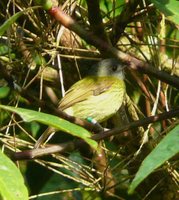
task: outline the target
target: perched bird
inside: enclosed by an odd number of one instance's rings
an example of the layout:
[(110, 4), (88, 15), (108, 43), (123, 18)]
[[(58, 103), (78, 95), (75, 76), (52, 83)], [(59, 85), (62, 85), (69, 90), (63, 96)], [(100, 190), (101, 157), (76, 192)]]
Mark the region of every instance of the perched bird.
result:
[[(59, 104), (59, 109), (70, 115), (83, 119), (89, 118), (90, 117), (100, 123), (106, 120), (116, 113), (122, 104), (125, 93), (125, 89), (124, 76), (123, 72), (124, 64), (115, 59), (104, 59), (91, 67), (88, 72), (88, 76), (80, 80), (73, 85), (71, 87), (66, 93), (64, 97), (61, 100)], [(54, 129), (51, 128), (44, 133), (38, 140), (36, 146), (38, 146), (49, 136), (50, 132), (54, 132)]]

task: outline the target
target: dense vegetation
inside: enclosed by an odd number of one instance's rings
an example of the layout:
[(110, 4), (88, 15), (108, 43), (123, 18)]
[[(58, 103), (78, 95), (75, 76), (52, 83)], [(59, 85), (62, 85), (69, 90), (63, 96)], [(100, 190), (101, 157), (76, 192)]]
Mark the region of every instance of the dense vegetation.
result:
[[(27, 189), (30, 199), (44, 200), (49, 199), (78, 199), (99, 200), (105, 199), (166, 200), (177, 199), (177, 191), (179, 176), (177, 172), (178, 165), (177, 154), (179, 150), (178, 122), (179, 108), (179, 62), (178, 58), (179, 48), (179, 18), (178, 11), (179, 3), (174, 0), (165, 1), (155, 0), (133, 0), (129, 1), (121, 0), (86, 0), (63, 1), (51, 0), (24, 1), (16, 0), (10, 1), (0, 0), (0, 7), (0, 144), (3, 154), (0, 153), (0, 199), (27, 199)], [(117, 58), (126, 65), (125, 72), (126, 95), (121, 108), (116, 115), (101, 125), (111, 129), (109, 132), (99, 133), (97, 126), (69, 117), (58, 111), (57, 106), (65, 91), (74, 83), (83, 77), (93, 64), (104, 58)], [(40, 149), (33, 150), (36, 141), (49, 124), (64, 130), (57, 133)], [(90, 139), (88, 134), (93, 135), (92, 139), (96, 140), (99, 144), (99, 148), (95, 148), (97, 143)], [(59, 123), (55, 115), (64, 119)], [(8, 158), (12, 159), (16, 167)], [(46, 113), (53, 115), (42, 115)], [(24, 186), (22, 176), (25, 182)]]

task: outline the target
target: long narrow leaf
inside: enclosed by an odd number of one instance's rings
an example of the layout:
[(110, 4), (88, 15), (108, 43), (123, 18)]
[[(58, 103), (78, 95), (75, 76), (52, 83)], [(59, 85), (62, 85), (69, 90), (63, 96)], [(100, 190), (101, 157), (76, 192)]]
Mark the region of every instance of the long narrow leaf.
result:
[(157, 168), (163, 164), (169, 159), (171, 158), (179, 152), (179, 125), (173, 129), (173, 130), (168, 133), (156, 147), (144, 160), (141, 165), (135, 177), (130, 186), (128, 191), (130, 194), (133, 193), (136, 187), (150, 174)]
[(78, 137), (82, 139), (89, 144), (92, 148), (97, 149), (97, 142), (91, 139), (90, 140), (91, 134), (91, 133), (85, 129), (68, 121), (63, 119), (59, 117), (44, 113), (26, 109), (22, 108), (17, 108), (9, 106), (0, 105), (0, 108), (7, 110), (11, 112), (14, 112), (18, 114), (22, 117), (24, 121), (29, 122), (33, 121), (37, 121), (44, 124), (51, 126), (57, 129), (65, 132), (74, 136)]
[(3, 23), (0, 27), (0, 36), (2, 36), (3, 35), (5, 31), (7, 31), (10, 26), (25, 12), (23, 11), (19, 11), (21, 12), (18, 12), (11, 17)]
[(5, 32), (6, 31), (7, 31), (12, 24), (22, 15), (26, 12), (30, 10), (31, 9), (36, 9), (40, 7), (38, 6), (33, 6), (35, 7), (28, 8), (22, 11), (20, 11), (16, 13), (4, 22), (0, 27), (0, 36), (2, 36)]

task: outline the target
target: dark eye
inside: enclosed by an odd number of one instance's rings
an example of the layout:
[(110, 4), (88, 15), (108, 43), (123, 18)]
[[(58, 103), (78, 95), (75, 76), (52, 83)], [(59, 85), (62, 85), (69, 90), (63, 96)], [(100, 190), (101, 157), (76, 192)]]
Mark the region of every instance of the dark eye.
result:
[(112, 68), (113, 71), (116, 71), (118, 66), (117, 65), (113, 65)]

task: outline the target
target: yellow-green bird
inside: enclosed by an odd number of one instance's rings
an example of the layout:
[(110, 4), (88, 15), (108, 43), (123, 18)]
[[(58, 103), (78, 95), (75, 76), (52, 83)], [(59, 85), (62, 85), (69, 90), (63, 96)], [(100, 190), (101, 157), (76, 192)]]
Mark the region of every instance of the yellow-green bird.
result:
[(96, 65), (92, 66), (90, 70), (90, 75), (74, 84), (66, 93), (62, 99), (59, 104), (59, 108), (68, 114), (80, 118), (85, 119), (89, 116), (99, 122), (104, 121), (114, 115), (120, 107), (122, 103), (125, 92), (125, 85), (123, 79), (124, 79), (123, 70), (124, 66), (118, 61), (114, 59), (105, 59), (100, 62)]
[[(106, 120), (116, 113), (122, 104), (125, 93), (125, 89), (124, 76), (123, 72), (124, 64), (115, 59), (105, 59), (90, 68), (89, 72), (87, 77), (80, 80), (76, 83), (67, 91), (65, 95), (62, 99), (59, 104), (59, 109), (60, 109), (68, 114), (82, 119), (91, 118), (95, 120), (100, 123)], [(40, 144), (46, 139), (50, 132), (54, 132), (54, 129), (51, 128), (42, 135), (37, 142), (36, 147)]]

